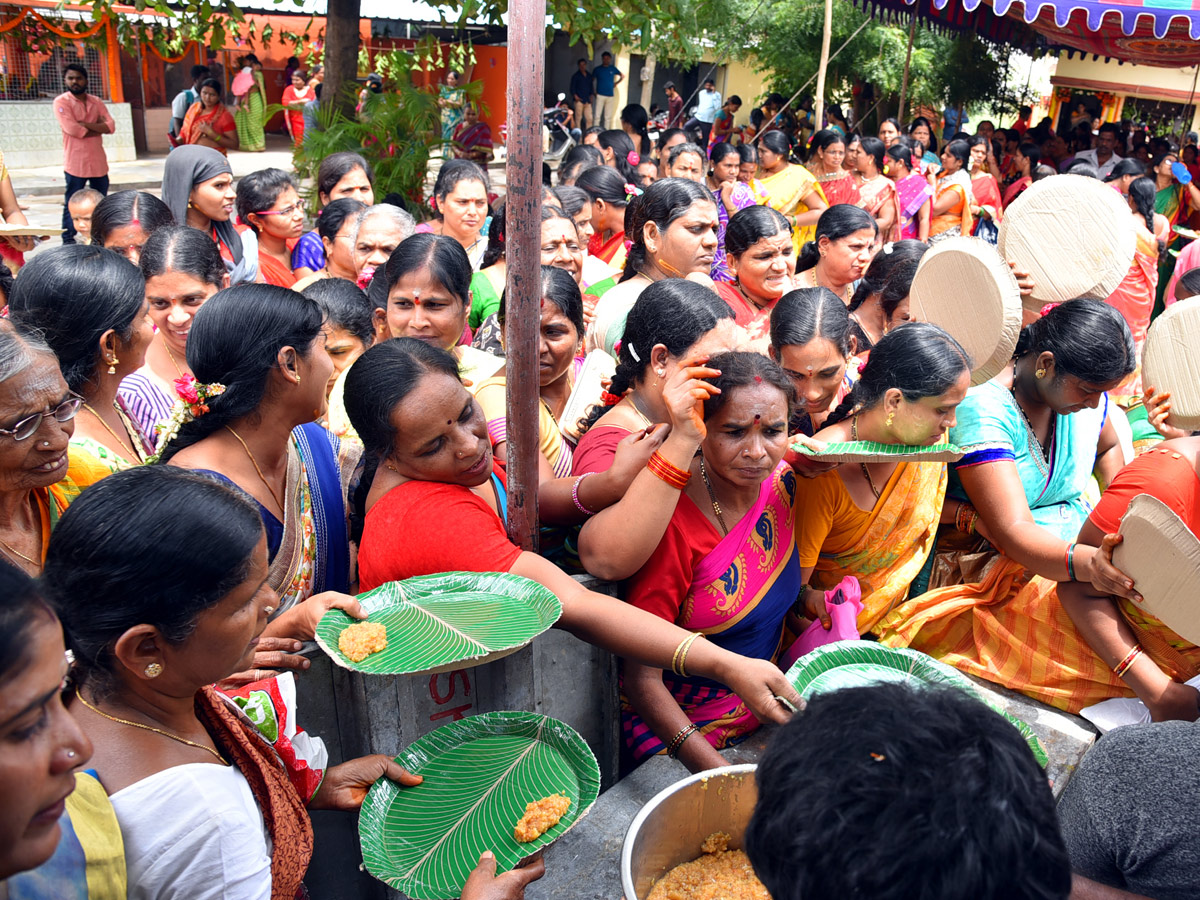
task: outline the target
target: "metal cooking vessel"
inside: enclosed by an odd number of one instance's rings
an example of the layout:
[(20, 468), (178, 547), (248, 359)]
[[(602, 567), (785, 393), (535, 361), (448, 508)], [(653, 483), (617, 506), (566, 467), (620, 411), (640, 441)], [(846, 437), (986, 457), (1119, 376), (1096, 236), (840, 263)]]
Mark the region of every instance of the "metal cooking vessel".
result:
[(730, 835), (729, 849), (743, 849), (743, 837), (756, 803), (755, 764), (741, 764), (710, 770), (690, 776), (666, 788), (648, 802), (633, 819), (623, 845), (621, 857), (621, 874), (625, 900), (645, 900), (655, 881), (676, 865), (697, 858), (703, 841), (714, 832), (724, 831)]

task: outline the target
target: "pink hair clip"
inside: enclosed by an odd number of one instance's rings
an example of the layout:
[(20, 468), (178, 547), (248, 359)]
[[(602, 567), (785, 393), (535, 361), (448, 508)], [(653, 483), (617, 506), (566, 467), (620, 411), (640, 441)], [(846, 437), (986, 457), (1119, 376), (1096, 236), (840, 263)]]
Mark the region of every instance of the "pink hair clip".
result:
[(629, 151), (626, 158), (629, 165), (634, 166), (639, 165), (641, 161), (640, 156), (636, 151)]
[(1055, 303), (1046, 303), (1042, 308), (1040, 314), (1043, 317), (1049, 314), (1054, 308), (1061, 304)]

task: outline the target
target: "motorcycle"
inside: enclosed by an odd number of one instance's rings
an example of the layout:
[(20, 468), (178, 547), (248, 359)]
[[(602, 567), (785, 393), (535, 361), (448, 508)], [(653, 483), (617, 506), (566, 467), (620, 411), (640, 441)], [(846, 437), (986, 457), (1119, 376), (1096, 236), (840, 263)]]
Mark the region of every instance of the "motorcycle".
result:
[[(542, 122), (543, 128), (543, 159), (547, 162), (560, 162), (576, 145), (576, 140), (572, 133), (563, 123), (563, 113), (568, 111), (559, 106), (544, 109)], [(561, 93), (557, 97), (560, 104), (565, 98), (565, 94)]]

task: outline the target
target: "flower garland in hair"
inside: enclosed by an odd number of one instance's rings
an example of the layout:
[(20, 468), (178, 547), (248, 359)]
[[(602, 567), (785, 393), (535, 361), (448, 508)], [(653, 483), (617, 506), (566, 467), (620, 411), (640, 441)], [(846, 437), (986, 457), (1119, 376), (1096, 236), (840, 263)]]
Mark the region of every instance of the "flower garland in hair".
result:
[(176, 436), (183, 425), (210, 411), (209, 401), (225, 392), (227, 387), (218, 383), (200, 383), (190, 374), (185, 374), (173, 382), (178, 397), (167, 421), (156, 426), (155, 430), (158, 443), (159, 452), (149, 459), (149, 463), (157, 462), (161, 454), (161, 450)]

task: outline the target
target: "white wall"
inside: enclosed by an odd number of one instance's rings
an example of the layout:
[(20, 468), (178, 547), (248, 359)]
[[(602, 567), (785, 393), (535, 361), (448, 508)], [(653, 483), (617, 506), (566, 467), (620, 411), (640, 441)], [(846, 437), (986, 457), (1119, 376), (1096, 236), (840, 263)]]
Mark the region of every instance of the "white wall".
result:
[[(62, 163), (63, 155), (62, 133), (55, 116), (52, 102), (24, 101), (0, 101), (0, 132), (3, 136), (4, 163), (11, 168), (37, 168)], [(130, 104), (108, 102), (107, 107), (114, 120), (115, 133), (102, 136), (109, 163), (136, 160)]]

